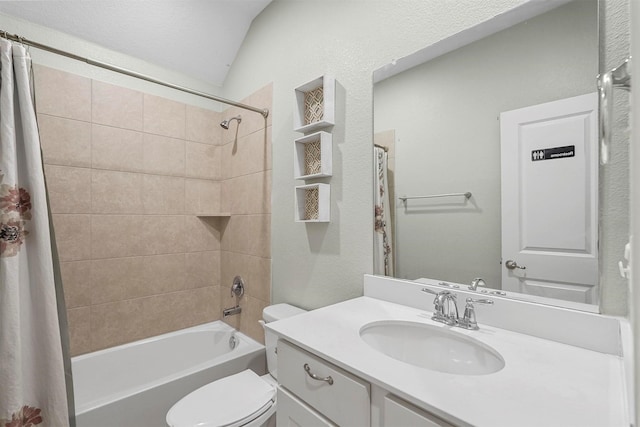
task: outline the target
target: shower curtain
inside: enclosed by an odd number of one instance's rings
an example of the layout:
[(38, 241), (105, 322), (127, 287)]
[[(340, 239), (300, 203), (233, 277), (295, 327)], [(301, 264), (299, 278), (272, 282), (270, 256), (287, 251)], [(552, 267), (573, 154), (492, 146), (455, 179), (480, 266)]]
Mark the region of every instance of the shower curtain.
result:
[(390, 210), (391, 208), (388, 189), (387, 166), (387, 154), (385, 150), (378, 147), (374, 147), (374, 254), (374, 274), (393, 276), (392, 233), (392, 228), (390, 218)]
[(60, 322), (66, 323), (61, 287), (56, 282), (59, 272), (58, 265), (53, 258), (55, 251), (52, 241), (40, 146), (30, 79), (31, 61), (25, 47), (0, 38), (0, 328), (0, 427), (67, 426), (74, 422), (69, 410), (72, 406), (72, 399), (68, 399), (67, 391), (71, 372), (65, 373), (70, 364), (63, 356), (63, 348), (68, 344), (66, 327), (61, 334)]

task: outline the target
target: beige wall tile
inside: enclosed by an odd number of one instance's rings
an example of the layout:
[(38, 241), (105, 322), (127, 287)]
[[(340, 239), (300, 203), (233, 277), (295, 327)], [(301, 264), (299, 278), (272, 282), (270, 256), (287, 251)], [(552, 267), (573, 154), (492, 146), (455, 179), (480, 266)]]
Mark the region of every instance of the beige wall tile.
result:
[(227, 179), (271, 169), (270, 138), (270, 132), (259, 132), (240, 139), (235, 143), (227, 144), (221, 147), (221, 157), (222, 177)]
[(91, 300), (94, 305), (131, 299), (141, 294), (145, 284), (143, 273), (143, 257), (127, 257), (121, 258), (99, 259), (91, 261), (91, 279), (92, 283), (91, 296)]
[(143, 271), (145, 295), (138, 295), (143, 296), (154, 295), (178, 291), (185, 289), (186, 275), (185, 253), (178, 254), (147, 256), (143, 258)]
[(209, 180), (187, 179), (185, 183), (185, 212), (189, 214), (208, 214), (224, 212), (221, 205), (221, 186), (220, 182)]
[(221, 167), (220, 148), (216, 146), (186, 141), (186, 152), (185, 156), (186, 160), (186, 176), (195, 178), (214, 179), (218, 179), (221, 175), (220, 171)]
[(210, 286), (216, 286), (220, 284), (220, 251), (207, 251), (203, 252), (186, 253), (186, 276), (185, 287), (189, 289)]
[(91, 121), (91, 80), (85, 77), (38, 65), (34, 65), (36, 102), (36, 106), (38, 113), (48, 114), (78, 120), (87, 121)]
[(187, 296), (189, 304), (191, 308), (187, 315), (189, 319), (189, 325), (192, 326), (217, 320), (221, 318), (220, 297), (220, 290), (218, 286), (212, 286), (210, 287), (204, 287), (188, 291)]
[(258, 257), (232, 252), (222, 251), (220, 265), (220, 284), (223, 292), (230, 292), (234, 277), (239, 275), (245, 280), (245, 294), (264, 301), (270, 301), (271, 280), (271, 259)]
[(82, 168), (63, 166), (45, 165), (45, 173), (51, 211), (53, 213), (91, 213), (91, 170), (86, 168)]
[(143, 254), (148, 255), (178, 253), (186, 251), (185, 224), (185, 216), (175, 216), (145, 215), (143, 221), (142, 232), (139, 237), (142, 242)]
[(133, 299), (124, 301), (95, 305), (91, 306), (91, 324), (92, 346), (94, 350), (106, 348), (140, 339), (144, 337), (143, 322), (143, 299)]
[(220, 241), (221, 235), (219, 226), (219, 222), (224, 220), (204, 218), (186, 215), (185, 218), (185, 233), (182, 237), (186, 245), (186, 252), (216, 251), (220, 250)]
[(107, 169), (117, 171), (142, 172), (143, 168), (143, 134), (139, 132), (107, 126), (97, 125), (92, 125), (92, 145), (91, 149), (92, 157), (92, 167), (99, 169)]
[(229, 193), (225, 195), (230, 205), (230, 212), (233, 214), (251, 214), (270, 213), (271, 207), (271, 171), (266, 171), (238, 177), (228, 180), (226, 185)]
[(138, 215), (91, 215), (91, 259), (113, 258), (144, 255), (146, 243), (143, 238), (144, 234), (143, 225), (145, 217)]
[(185, 139), (186, 131), (186, 108), (185, 104), (148, 94), (144, 94), (144, 131), (148, 133), (181, 139)]
[(75, 261), (73, 262), (63, 262), (60, 264), (65, 300), (67, 309), (91, 305), (91, 261)]
[(154, 174), (165, 175), (184, 176), (185, 172), (185, 141), (177, 139), (148, 134), (144, 134), (143, 139), (143, 168), (144, 172)]
[(84, 167), (91, 167), (91, 123), (40, 114), (38, 116), (38, 124), (40, 132), (40, 138), (44, 162), (46, 164), (51, 164)]
[(185, 178), (163, 176), (159, 175), (144, 175), (142, 179), (142, 193), (143, 211), (147, 214), (183, 214), (185, 210)]
[(235, 188), (234, 185), (235, 181), (232, 179), (227, 179), (220, 182), (220, 208), (221, 212), (231, 213), (232, 197)]
[(181, 291), (172, 293), (157, 295), (140, 299), (143, 304), (143, 316), (144, 322), (143, 331), (145, 336), (153, 336), (184, 328), (191, 325), (189, 315), (193, 309), (187, 296), (190, 291)]
[(92, 122), (99, 124), (140, 131), (142, 130), (143, 108), (143, 100), (142, 93), (134, 90), (94, 80), (92, 82)]
[(60, 261), (73, 261), (89, 259), (91, 254), (90, 250), (91, 246), (91, 219), (90, 215), (63, 214), (53, 214), (53, 220), (55, 235)]
[(91, 180), (92, 212), (96, 214), (139, 214), (144, 213), (142, 197), (142, 184), (143, 176), (137, 173), (119, 172), (92, 169)]
[(270, 259), (270, 215), (265, 214), (263, 215), (233, 215), (230, 219), (222, 238), (222, 250), (241, 253)]
[(75, 356), (93, 351), (92, 343), (91, 324), (91, 307), (80, 307), (67, 310), (67, 316), (70, 347), (70, 352), (71, 356)]
[(191, 141), (216, 145), (221, 145), (221, 135), (222, 129), (220, 125), (221, 120), (220, 113), (213, 111), (193, 106), (186, 105), (186, 139)]
[(262, 312), (265, 307), (269, 305), (269, 301), (264, 301), (248, 296), (245, 316), (243, 317), (241, 325), (241, 332), (242, 332), (260, 343), (264, 344), (264, 330), (258, 321), (262, 319)]

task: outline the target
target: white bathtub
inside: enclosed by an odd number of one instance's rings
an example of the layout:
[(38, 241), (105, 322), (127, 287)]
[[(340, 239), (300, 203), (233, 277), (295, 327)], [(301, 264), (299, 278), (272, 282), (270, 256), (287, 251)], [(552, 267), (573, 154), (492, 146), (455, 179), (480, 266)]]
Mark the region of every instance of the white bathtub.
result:
[[(72, 358), (72, 363), (77, 427), (157, 427), (166, 426), (165, 415), (173, 404), (188, 393), (210, 382), (249, 368), (262, 375), (266, 372), (264, 346), (236, 331), (221, 320)], [(237, 344), (234, 350), (230, 348), (229, 341), (233, 334), (237, 338)]]

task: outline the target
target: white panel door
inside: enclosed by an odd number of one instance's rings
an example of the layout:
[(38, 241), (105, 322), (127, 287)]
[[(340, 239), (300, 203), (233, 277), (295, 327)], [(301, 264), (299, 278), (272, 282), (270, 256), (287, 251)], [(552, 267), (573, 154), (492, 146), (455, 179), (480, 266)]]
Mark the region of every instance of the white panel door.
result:
[(597, 293), (598, 275), (598, 202), (597, 116), (597, 95), (594, 93), (501, 113), (502, 219), (502, 285), (504, 290), (594, 304)]

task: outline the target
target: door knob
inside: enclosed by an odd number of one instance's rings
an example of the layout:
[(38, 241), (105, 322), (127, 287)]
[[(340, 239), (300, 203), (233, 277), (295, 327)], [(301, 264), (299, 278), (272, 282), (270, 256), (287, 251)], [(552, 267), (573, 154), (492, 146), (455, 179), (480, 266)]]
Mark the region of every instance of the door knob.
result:
[(526, 266), (519, 266), (516, 261), (511, 260), (507, 260), (505, 263), (505, 267), (510, 270), (519, 269), (526, 269)]

